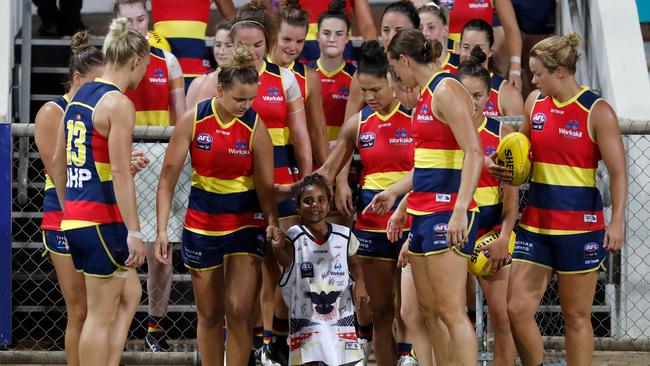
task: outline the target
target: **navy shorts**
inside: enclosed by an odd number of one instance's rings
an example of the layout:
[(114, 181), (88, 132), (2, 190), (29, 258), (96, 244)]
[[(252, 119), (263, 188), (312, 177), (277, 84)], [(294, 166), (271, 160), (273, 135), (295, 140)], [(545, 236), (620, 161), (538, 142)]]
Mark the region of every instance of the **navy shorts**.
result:
[(513, 262), (520, 262), (529, 263), (567, 274), (576, 273), (584, 273), (593, 271), (603, 268), (607, 257), (607, 251), (603, 246), (604, 235), (605, 231), (601, 230), (579, 234), (565, 235), (553, 235), (537, 234), (518, 226), (515, 247), (513, 255)]
[(298, 216), (297, 205), (296, 198), (293, 197), (280, 202), (279, 201), (277, 205), (278, 209), (278, 215), (279, 219), (284, 219), (296, 216)]
[(224, 258), (231, 255), (250, 255), (263, 258), (265, 253), (265, 229), (257, 227), (249, 227), (225, 235), (217, 236), (211, 236), (200, 234), (190, 231), (185, 228), (183, 229), (181, 255), (185, 266), (190, 269), (201, 271), (216, 269), (223, 266)]
[(479, 208), (479, 212), (477, 217), (478, 221), (477, 238), (490, 231), (495, 230), (500, 230), (503, 219), (502, 218), (502, 204), (498, 204), (496, 205), (484, 206)]
[(401, 239), (394, 243), (389, 241), (385, 232), (373, 232), (361, 230), (354, 230), (354, 234), (359, 242), (359, 247), (357, 251), (357, 255), (362, 258), (391, 261), (397, 261), (401, 248), (407, 237), (408, 232), (405, 232)]
[(75, 229), (65, 230), (65, 236), (68, 242), (69, 250), (71, 255), (76, 269), (86, 275), (94, 277), (110, 277), (119, 271), (124, 271), (128, 270), (124, 264), (129, 255), (127, 240), (128, 232), (126, 226), (122, 223), (108, 223)]
[[(318, 40), (305, 40), (303, 49), (299, 57), (299, 62), (304, 63), (309, 63), (317, 60), (320, 56), (320, 49), (319, 45)], [(354, 62), (358, 59), (351, 41), (348, 41), (346, 44), (343, 55), (344, 60)]]
[[(452, 211), (443, 212), (421, 216), (413, 216), (413, 220), (411, 226), (411, 231), (409, 235), (409, 250), (410, 254), (424, 256), (444, 253), (450, 250), (446, 242), (448, 222), (452, 215)], [(454, 249), (457, 253), (466, 257), (470, 257), (474, 247), (478, 225), (478, 216), (476, 212), (468, 212), (468, 240), (466, 244), (459, 249)]]
[(49, 253), (53, 253), (59, 255), (69, 256), (70, 252), (68, 246), (65, 235), (63, 231), (49, 230), (43, 230), (42, 232), (44, 248), (43, 257)]

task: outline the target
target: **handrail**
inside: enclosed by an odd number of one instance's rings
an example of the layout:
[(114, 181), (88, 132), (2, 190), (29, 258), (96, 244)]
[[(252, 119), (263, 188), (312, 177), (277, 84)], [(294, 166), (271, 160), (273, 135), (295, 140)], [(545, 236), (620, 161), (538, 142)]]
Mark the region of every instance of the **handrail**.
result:
[[(19, 105), (19, 122), (25, 124), (30, 123), (30, 104), (31, 82), (31, 54), (32, 32), (32, 20), (31, 9), (32, 5), (31, 0), (22, 0), (23, 23), (22, 26), (21, 59)], [(28, 200), (28, 170), (29, 164), (28, 160), (29, 142), (26, 138), (19, 139), (18, 154), (18, 158), (17, 181), (18, 185), (16, 199), (17, 203), (21, 205), (27, 204)]]

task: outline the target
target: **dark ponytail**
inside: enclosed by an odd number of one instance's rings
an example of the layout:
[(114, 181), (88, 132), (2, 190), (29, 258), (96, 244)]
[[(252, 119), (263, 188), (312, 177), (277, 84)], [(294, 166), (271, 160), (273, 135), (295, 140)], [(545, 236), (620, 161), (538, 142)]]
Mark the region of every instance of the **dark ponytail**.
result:
[[(327, 10), (319, 15), (318, 22), (318, 29), (320, 30), (321, 25), (324, 20), (329, 19), (338, 19), (342, 21), (346, 24), (347, 32), (351, 27), (351, 22), (347, 15), (345, 11), (347, 4), (345, 0), (334, 0), (330, 2)], [(319, 0), (324, 1), (326, 0)]]
[(465, 61), (461, 62), (457, 74), (457, 78), (470, 77), (478, 78), (483, 81), (487, 90), (490, 91), (491, 77), (489, 72), (483, 65), (487, 59), (487, 56), (477, 44), (472, 50), (470, 54)]
[(442, 44), (437, 40), (427, 40), (419, 30), (415, 29), (403, 29), (396, 34), (391, 41), (388, 47), (388, 56), (392, 59), (398, 59), (401, 54), (411, 57), (415, 61), (420, 64), (427, 64), (435, 61), (442, 55)]
[(359, 74), (366, 74), (374, 76), (374, 77), (386, 79), (388, 71), (388, 59), (382, 47), (377, 40), (370, 40), (363, 43), (361, 47), (357, 72)]

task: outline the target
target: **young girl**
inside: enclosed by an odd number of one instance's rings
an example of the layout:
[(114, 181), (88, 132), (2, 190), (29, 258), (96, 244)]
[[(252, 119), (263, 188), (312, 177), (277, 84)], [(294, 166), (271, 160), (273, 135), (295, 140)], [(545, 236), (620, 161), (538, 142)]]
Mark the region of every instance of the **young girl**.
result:
[(285, 269), (280, 282), (283, 298), (289, 307), (290, 327), (289, 337), (290, 351), (289, 365), (300, 365), (315, 362), (323, 362), (328, 365), (341, 365), (355, 363), (363, 359), (363, 354), (358, 344), (354, 323), (355, 307), (368, 302), (369, 298), (365, 288), (363, 271), (356, 254), (359, 244), (349, 228), (335, 224), (331, 224), (326, 221), (332, 202), (331, 190), (323, 176), (316, 174), (303, 178), (298, 188), (297, 201), (301, 222), (288, 229), (286, 241), (272, 244), (278, 261)]

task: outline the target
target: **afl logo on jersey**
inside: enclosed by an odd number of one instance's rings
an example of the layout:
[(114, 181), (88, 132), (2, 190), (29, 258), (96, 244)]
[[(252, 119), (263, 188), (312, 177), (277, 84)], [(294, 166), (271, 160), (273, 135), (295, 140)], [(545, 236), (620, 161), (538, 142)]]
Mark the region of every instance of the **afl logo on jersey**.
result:
[(204, 133), (200, 133), (196, 138), (196, 145), (197, 149), (208, 151), (210, 151), (212, 146), (213, 138), (210, 134)]
[(543, 113), (538, 113), (534, 114), (531, 120), (532, 122), (532, 130), (535, 131), (539, 131), (543, 130), (544, 125), (547, 120), (547, 116)]
[(300, 264), (301, 279), (302, 278), (313, 278), (314, 276), (314, 271), (313, 264), (310, 262), (304, 262)]
[(375, 142), (376, 136), (374, 132), (363, 132), (359, 137), (359, 142), (360, 148), (366, 148), (373, 147)]

